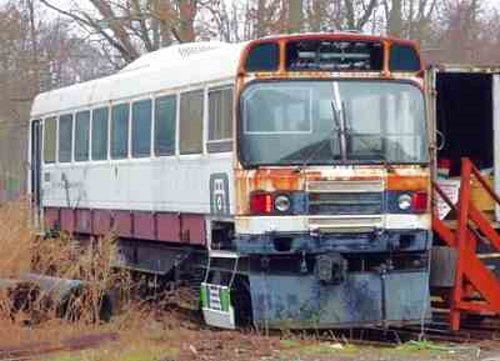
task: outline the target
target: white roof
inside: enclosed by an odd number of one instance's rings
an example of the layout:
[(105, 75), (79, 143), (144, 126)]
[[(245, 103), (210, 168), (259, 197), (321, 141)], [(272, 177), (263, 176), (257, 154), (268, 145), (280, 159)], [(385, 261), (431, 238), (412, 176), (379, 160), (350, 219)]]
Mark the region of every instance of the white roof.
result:
[(31, 114), (32, 118), (41, 117), (57, 113), (68, 112), (83, 108), (96, 106), (116, 101), (137, 97), (170, 89), (234, 78), (236, 78), (237, 70), (242, 50), (247, 43), (233, 44), (217, 42), (199, 42), (172, 46), (145, 55), (136, 60), (114, 75), (82, 83), (40, 94), (34, 100)]

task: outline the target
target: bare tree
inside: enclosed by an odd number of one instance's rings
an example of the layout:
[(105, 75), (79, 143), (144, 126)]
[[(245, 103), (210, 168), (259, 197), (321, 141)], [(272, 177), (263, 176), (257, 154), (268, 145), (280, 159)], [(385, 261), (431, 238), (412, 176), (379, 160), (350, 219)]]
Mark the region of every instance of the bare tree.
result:
[[(92, 7), (91, 11), (80, 5), (68, 9), (57, 6), (50, 0), (40, 0), (45, 6), (73, 20), (91, 37), (98, 37), (104, 51), (108, 53), (111, 61), (113, 53), (117, 53), (124, 63), (128, 63), (136, 59), (144, 52), (150, 52), (169, 45), (173, 42), (191, 42), (196, 40), (195, 20), (201, 10), (218, 4), (220, 0), (130, 0), (126, 1), (86, 0)], [(123, 63), (113, 63), (117, 67), (122, 67)]]
[(289, 0), (288, 5), (288, 10), (287, 8), (288, 14), (288, 31), (291, 32), (296, 33), (301, 31), (303, 27), (303, 0)]
[(332, 2), (325, 0), (309, 0), (306, 4), (306, 20), (308, 28), (313, 31), (319, 31), (331, 28), (328, 24), (331, 19), (329, 11), (331, 7), (330, 3)]

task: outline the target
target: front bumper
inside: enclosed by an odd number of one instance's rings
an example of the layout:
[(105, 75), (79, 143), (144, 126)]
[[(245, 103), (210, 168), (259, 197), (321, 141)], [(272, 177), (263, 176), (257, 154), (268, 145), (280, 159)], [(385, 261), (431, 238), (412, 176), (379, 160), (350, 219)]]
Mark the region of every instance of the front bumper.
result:
[(302, 252), (311, 253), (337, 252), (348, 253), (372, 253), (395, 252), (415, 252), (428, 250), (431, 245), (431, 232), (427, 230), (382, 230), (368, 233), (324, 234), (313, 235), (306, 233), (296, 233), (270, 232), (260, 235), (239, 235), (235, 241), (235, 248), (239, 253), (248, 255), (257, 254), (277, 255), (298, 253)]
[(256, 326), (282, 329), (331, 328), (366, 327), (371, 326), (398, 326), (408, 324), (416, 324), (430, 319), (430, 302), (427, 271), (422, 270), (382, 273), (369, 272), (359, 273), (349, 273), (345, 281), (336, 285), (322, 283), (316, 275), (273, 275), (261, 273), (254, 273), (249, 275), (252, 304), (253, 319)]

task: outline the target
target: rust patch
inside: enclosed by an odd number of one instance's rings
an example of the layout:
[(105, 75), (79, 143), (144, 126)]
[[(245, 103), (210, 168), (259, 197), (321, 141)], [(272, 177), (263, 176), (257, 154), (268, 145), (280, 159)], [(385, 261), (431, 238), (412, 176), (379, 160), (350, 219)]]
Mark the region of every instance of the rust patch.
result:
[(269, 169), (245, 170), (235, 169), (237, 208), (237, 214), (247, 214), (249, 209), (249, 193), (256, 191), (264, 191), (269, 192), (284, 191), (289, 192), (302, 189), (304, 184), (305, 175), (298, 172), (294, 169)]
[(235, 169), (237, 210), (237, 215), (248, 214), (249, 210), (249, 195), (254, 191), (276, 192), (280, 191), (289, 192), (305, 190), (306, 182), (317, 181), (370, 181), (385, 180), (387, 190), (404, 191), (415, 191), (428, 190), (430, 186), (430, 177), (428, 169), (417, 168), (413, 167), (399, 167), (390, 171), (387, 169), (376, 166), (367, 166), (356, 168), (340, 167), (337, 169), (327, 168), (320, 170), (316, 169), (299, 171), (295, 168), (266, 168), (251, 170)]
[(257, 170), (249, 170), (251, 171), (239, 170), (236, 173), (236, 178), (239, 186), (243, 186), (249, 191), (261, 190), (266, 191), (293, 191), (301, 188), (303, 176), (298, 172), (293, 169), (261, 169)]

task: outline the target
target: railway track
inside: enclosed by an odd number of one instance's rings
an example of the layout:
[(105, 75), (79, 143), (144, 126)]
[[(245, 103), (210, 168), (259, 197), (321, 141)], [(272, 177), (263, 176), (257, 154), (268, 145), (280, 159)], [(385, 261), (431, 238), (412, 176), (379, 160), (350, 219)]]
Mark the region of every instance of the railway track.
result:
[[(368, 346), (383, 347), (400, 345), (408, 342), (423, 341), (423, 340), (443, 344), (443, 348), (451, 344), (473, 345), (486, 341), (500, 341), (500, 319), (488, 319), (480, 324), (473, 322), (464, 322), (461, 330), (457, 332), (450, 331), (448, 327), (448, 323), (437, 321), (427, 324), (422, 329), (419, 325), (410, 326), (385, 328), (381, 327), (375, 327), (351, 329), (346, 329), (318, 330), (303, 332), (292, 332), (292, 335), (300, 338), (317, 340), (324, 342), (340, 342)], [(273, 331), (270, 335), (279, 336), (279, 332), (275, 333)]]
[(64, 351), (70, 352), (73, 351), (80, 351), (97, 347), (108, 342), (117, 341), (119, 338), (118, 334), (114, 333), (104, 333), (99, 334), (92, 334), (66, 338), (59, 342), (27, 342), (19, 345), (6, 347), (0, 347), (0, 361), (20, 361), (31, 360), (38, 357)]

